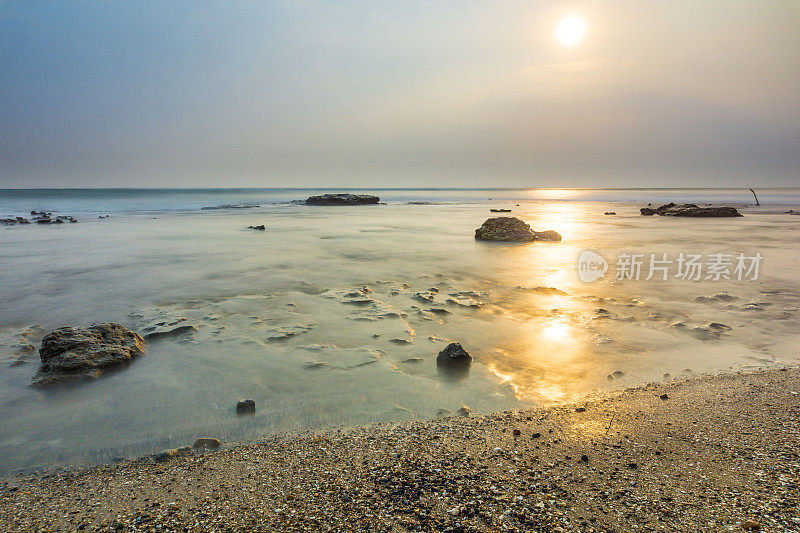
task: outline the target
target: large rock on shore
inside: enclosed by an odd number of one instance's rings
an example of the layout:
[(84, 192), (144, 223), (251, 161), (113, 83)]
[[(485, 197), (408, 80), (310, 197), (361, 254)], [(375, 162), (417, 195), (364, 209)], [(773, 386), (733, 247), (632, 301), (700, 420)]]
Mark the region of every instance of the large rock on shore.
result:
[(669, 203), (654, 209), (649, 207), (639, 209), (641, 214), (645, 216), (657, 215), (662, 216), (689, 217), (742, 217), (736, 208), (724, 206), (700, 207), (694, 204), (681, 204)]
[(96, 378), (109, 369), (127, 364), (134, 358), (144, 354), (146, 350), (146, 344), (143, 338), (135, 332), (116, 323), (99, 323), (86, 328), (78, 327), (60, 327), (44, 337), (39, 352), (42, 365), (32, 379), (32, 386), (47, 386), (66, 381), (92, 379)]
[(548, 230), (543, 232), (537, 232), (531, 229), (529, 225), (520, 219), (513, 217), (498, 217), (487, 219), (480, 228), (475, 230), (475, 239), (481, 240), (502, 241), (527, 242), (539, 240), (554, 241), (560, 241), (561, 237), (558, 233), (552, 230)]
[(379, 197), (370, 195), (342, 193), (336, 194), (325, 194), (318, 196), (312, 196), (306, 199), (306, 205), (360, 205), (377, 204), (379, 201)]

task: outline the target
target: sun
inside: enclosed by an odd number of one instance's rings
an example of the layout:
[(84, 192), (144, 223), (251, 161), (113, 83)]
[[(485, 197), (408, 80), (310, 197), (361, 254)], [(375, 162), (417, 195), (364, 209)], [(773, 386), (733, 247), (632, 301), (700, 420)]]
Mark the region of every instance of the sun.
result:
[(583, 19), (577, 16), (568, 16), (560, 21), (555, 30), (554, 34), (557, 40), (562, 44), (566, 46), (573, 46), (578, 44), (582, 39), (586, 30), (586, 24)]

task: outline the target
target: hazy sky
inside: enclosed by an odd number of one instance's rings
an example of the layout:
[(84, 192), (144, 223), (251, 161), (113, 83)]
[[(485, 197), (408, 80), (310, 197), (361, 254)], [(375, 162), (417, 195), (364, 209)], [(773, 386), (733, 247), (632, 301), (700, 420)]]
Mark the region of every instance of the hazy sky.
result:
[[(466, 0), (345, 1), (263, 0), (76, 1), (0, 0), (0, 187), (165, 186), (352, 186), (356, 187), (455, 186), (800, 186), (800, 1), (713, 0), (546, 1)], [(573, 14), (587, 24), (583, 40), (570, 48), (553, 37), (558, 22)]]

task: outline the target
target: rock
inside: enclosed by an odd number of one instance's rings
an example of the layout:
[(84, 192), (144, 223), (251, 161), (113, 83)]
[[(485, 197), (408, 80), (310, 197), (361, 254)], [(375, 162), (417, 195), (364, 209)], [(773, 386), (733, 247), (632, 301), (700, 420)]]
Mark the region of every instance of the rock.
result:
[(641, 214), (645, 216), (657, 215), (662, 216), (689, 217), (742, 217), (736, 208), (723, 206), (703, 207), (699, 207), (694, 204), (680, 204), (670, 203), (661, 206), (655, 209), (647, 207), (640, 209)]
[(660, 397), (661, 400), (668, 400), (669, 398), (668, 394), (664, 393), (665, 394), (661, 394)]
[(513, 436), (518, 437), (521, 435), (521, 431), (518, 429), (514, 429), (513, 432)]
[(264, 231), (266, 230), (265, 225), (258, 225), (254, 226), (249, 226), (248, 229), (252, 229), (255, 230)]
[(196, 449), (202, 448), (215, 449), (219, 448), (221, 444), (220, 440), (215, 438), (209, 438), (205, 437), (196, 439), (192, 447)]
[(370, 195), (356, 194), (340, 194), (325, 194), (318, 196), (312, 196), (306, 199), (306, 205), (360, 205), (377, 204), (379, 201), (379, 197)]
[(252, 399), (243, 399), (245, 400), (238, 401), (236, 407), (236, 412), (240, 414), (249, 413), (254, 413), (256, 409), (256, 402)]
[(561, 236), (556, 232), (551, 230), (540, 232), (533, 231), (528, 224), (518, 218), (512, 217), (497, 217), (488, 219), (483, 223), (481, 227), (475, 230), (475, 239), (480, 240), (521, 242), (527, 242), (539, 240), (552, 241), (561, 241)]
[(630, 462), (632, 463), (628, 463), (626, 466), (631, 469), (637, 469), (638, 467), (638, 463), (636, 463)]
[(761, 531), (761, 525), (757, 522), (751, 520), (747, 520), (742, 523), (742, 528), (746, 531)]
[(178, 455), (178, 449), (168, 449), (153, 455), (152, 458), (156, 463), (162, 463), (167, 461)]
[(481, 227), (475, 230), (475, 239), (481, 240), (502, 241), (527, 242), (536, 240), (536, 236), (530, 226), (518, 218), (512, 217), (497, 217), (488, 219), (483, 223)]
[(616, 215), (616, 212), (612, 212), (614, 211), (610, 212), (605, 212), (604, 215)]
[(625, 377), (625, 375), (622, 371), (616, 370), (609, 376), (613, 378), (614, 379), (620, 379)]
[(671, 375), (668, 373), (664, 373), (662, 377), (663, 380), (669, 380), (671, 379)]
[(45, 386), (67, 380), (96, 378), (108, 369), (124, 365), (134, 358), (145, 353), (146, 345), (144, 339), (135, 332), (116, 323), (99, 323), (86, 328), (78, 327), (63, 327), (55, 330), (43, 338), (40, 350), (41, 366), (32, 379), (32, 386)]
[(556, 232), (552, 230), (547, 230), (542, 232), (538, 232), (534, 231), (534, 234), (537, 240), (548, 241), (552, 241), (557, 242), (562, 240), (562, 236)]
[(586, 411), (586, 408), (584, 407), (579, 407), (575, 408), (575, 410), (576, 413), (581, 413)]
[(193, 325), (181, 325), (183, 326), (178, 326), (171, 329), (164, 329), (151, 332), (146, 334), (144, 338), (148, 341), (159, 340), (159, 339), (180, 337), (192, 335), (198, 331), (197, 327)]
[(582, 455), (581, 456), (581, 461), (585, 463), (589, 461), (589, 459), (588, 455), (584, 454)]
[(465, 367), (470, 365), (472, 361), (472, 357), (464, 349), (459, 343), (450, 343), (437, 355), (437, 366), (458, 367)]
[(465, 405), (461, 405), (463, 406), (457, 410), (457, 414), (460, 416), (468, 417), (472, 414), (472, 409)]
[(511, 212), (511, 209), (490, 209), (490, 212)]
[(533, 432), (531, 436), (532, 439), (537, 439), (541, 437), (541, 433), (537, 432)]

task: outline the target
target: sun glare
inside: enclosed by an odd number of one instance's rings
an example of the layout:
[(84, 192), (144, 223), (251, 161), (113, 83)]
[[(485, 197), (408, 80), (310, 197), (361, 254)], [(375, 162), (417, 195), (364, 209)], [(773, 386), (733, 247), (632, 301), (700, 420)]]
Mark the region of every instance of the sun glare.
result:
[(583, 19), (577, 16), (570, 16), (561, 20), (557, 26), (554, 34), (557, 40), (562, 44), (566, 46), (573, 46), (578, 44), (582, 39), (586, 30), (586, 24)]

